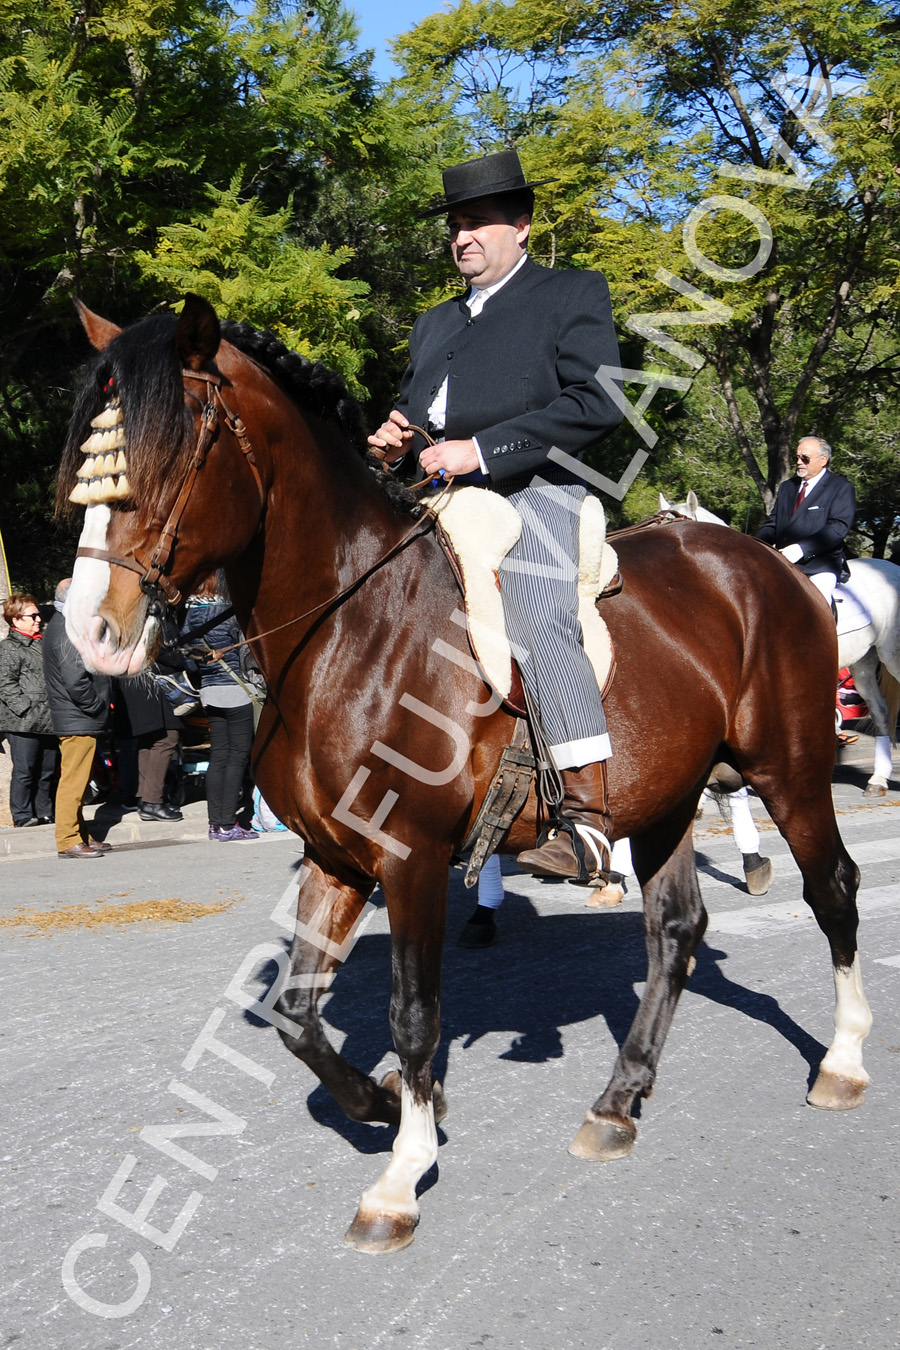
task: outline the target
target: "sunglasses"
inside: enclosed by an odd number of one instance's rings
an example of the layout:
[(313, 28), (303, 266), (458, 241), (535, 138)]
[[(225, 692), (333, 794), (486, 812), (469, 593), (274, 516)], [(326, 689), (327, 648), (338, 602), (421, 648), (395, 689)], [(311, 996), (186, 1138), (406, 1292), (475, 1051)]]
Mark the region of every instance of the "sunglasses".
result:
[(30, 613), (26, 613), (20, 616), (21, 618), (35, 620), (41, 620), (41, 615), (37, 612)]
[(802, 454), (797, 456), (797, 461), (805, 465), (809, 465), (811, 461), (811, 456), (809, 455)]

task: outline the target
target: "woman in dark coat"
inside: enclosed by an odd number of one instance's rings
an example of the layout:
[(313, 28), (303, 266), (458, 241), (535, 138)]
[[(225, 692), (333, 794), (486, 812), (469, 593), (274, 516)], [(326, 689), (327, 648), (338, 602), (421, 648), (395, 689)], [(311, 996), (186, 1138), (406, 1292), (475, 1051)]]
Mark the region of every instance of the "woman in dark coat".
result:
[[(242, 676), (238, 651), (229, 651), (218, 662), (199, 662), (200, 697), (210, 727), (210, 758), (206, 781), (210, 840), (220, 842), (257, 839), (259, 835), (237, 823), (243, 785), (248, 772), (254, 734), (253, 703), (250, 689)], [(223, 574), (217, 573), (188, 600), (182, 635), (182, 646), (188, 650), (200, 649), (221, 650), (241, 641), (243, 637), (232, 608)]]
[(29, 594), (13, 594), (3, 602), (3, 616), (10, 627), (9, 635), (0, 645), (0, 728), (9, 742), (12, 764), (10, 788), (10, 809), (15, 827), (52, 823), (53, 818), (53, 791), (58, 761), (58, 743), (53, 731), (43, 667), (41, 647), (41, 617), (35, 598)]

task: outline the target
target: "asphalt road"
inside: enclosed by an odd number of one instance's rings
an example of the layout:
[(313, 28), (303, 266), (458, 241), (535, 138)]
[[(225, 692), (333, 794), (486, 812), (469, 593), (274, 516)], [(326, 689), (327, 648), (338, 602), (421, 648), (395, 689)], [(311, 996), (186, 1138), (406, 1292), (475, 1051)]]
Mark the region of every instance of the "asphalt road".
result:
[[(499, 944), (478, 954), (447, 946), (441, 1064), (451, 1110), (442, 1128), (439, 1167), (425, 1180), (416, 1243), (393, 1258), (366, 1258), (341, 1242), (362, 1190), (383, 1170), (392, 1135), (385, 1127), (350, 1125), (267, 1025), (239, 1004), (263, 996), (286, 934), (271, 917), (298, 864), (298, 841), (274, 834), (249, 845), (208, 843), (202, 805), (189, 806), (183, 826), (139, 826), (132, 816), (108, 829), (116, 851), (95, 864), (58, 861), (49, 830), (0, 831), (0, 975), (3, 991), (3, 1283), (0, 1346), (44, 1350), (269, 1350), (288, 1346), (519, 1350), (663, 1350), (734, 1345), (769, 1350), (887, 1350), (900, 1344), (900, 1264), (896, 1104), (900, 1096), (900, 783), (877, 805), (863, 802), (865, 740), (844, 754), (834, 787), (845, 841), (861, 868), (861, 944), (866, 991), (876, 1019), (866, 1050), (872, 1085), (862, 1110), (835, 1114), (812, 1110), (803, 1099), (831, 1032), (833, 989), (826, 943), (800, 901), (799, 877), (781, 840), (760, 814), (764, 850), (776, 860), (776, 881), (766, 898), (747, 896), (729, 830), (713, 815), (699, 823), (696, 843), (711, 926), (667, 1044), (652, 1101), (644, 1103), (634, 1155), (612, 1164), (584, 1164), (565, 1152), (586, 1108), (605, 1083), (635, 1007), (644, 965), (638, 898), (632, 890), (617, 911), (587, 911), (574, 887), (541, 885), (509, 870)], [(326, 1001), (334, 1041), (367, 1072), (389, 1068), (387, 924), (378, 908)], [(451, 899), (451, 940), (471, 905), (455, 873)], [(217, 1133), (174, 1135), (171, 1126), (206, 1120)], [(154, 1177), (167, 1183), (150, 1207)]]

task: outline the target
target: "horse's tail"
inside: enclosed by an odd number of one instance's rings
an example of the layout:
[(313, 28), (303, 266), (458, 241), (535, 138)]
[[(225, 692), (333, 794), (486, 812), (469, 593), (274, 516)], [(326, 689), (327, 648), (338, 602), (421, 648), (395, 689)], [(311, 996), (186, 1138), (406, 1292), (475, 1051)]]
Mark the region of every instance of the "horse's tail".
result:
[(879, 677), (879, 686), (887, 704), (888, 718), (888, 725), (892, 743), (897, 743), (897, 724), (900, 713), (900, 683), (886, 667), (882, 665)]

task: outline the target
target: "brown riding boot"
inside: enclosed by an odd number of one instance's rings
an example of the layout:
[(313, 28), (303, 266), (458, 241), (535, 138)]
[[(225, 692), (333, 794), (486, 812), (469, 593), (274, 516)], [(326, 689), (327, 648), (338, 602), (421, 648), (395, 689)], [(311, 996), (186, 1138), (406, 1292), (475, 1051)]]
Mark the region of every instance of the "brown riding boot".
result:
[(550, 828), (536, 847), (518, 855), (516, 861), (522, 870), (538, 877), (571, 879), (593, 884), (607, 881), (610, 862), (608, 841), (612, 826), (608, 805), (608, 782), (605, 762), (595, 762), (577, 770), (569, 769), (561, 771), (564, 793), (561, 816), (574, 827), (577, 843), (566, 831)]

